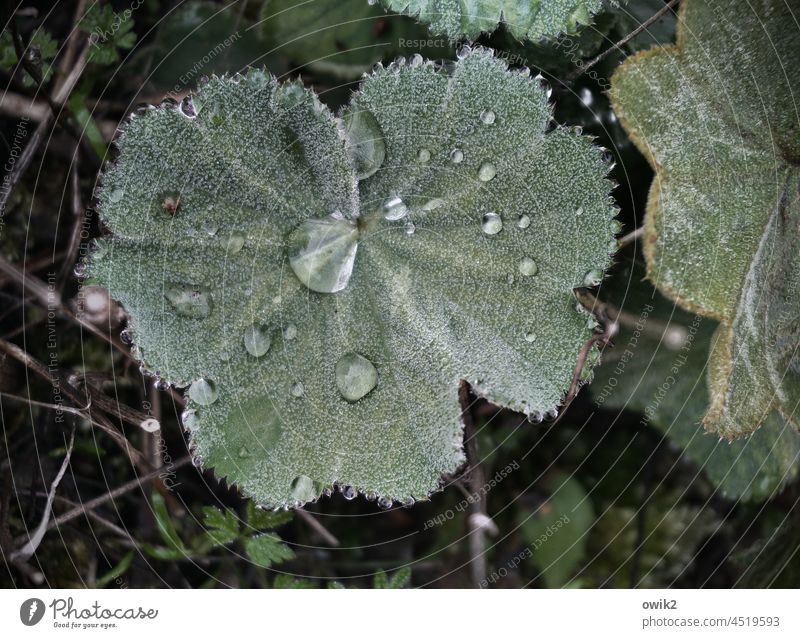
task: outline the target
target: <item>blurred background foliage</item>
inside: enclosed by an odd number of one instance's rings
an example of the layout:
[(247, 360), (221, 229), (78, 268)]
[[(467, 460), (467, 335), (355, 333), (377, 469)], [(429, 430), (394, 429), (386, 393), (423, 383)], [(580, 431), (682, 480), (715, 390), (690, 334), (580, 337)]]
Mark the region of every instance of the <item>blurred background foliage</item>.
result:
[[(18, 157), (50, 110), (48, 102), (76, 64), (78, 33), (90, 37), (89, 62), (54, 126), (9, 194), (0, 228), (0, 340), (0, 402), (3, 436), (0, 440), (0, 585), (68, 587), (559, 587), (797, 587), (800, 575), (797, 467), (800, 437), (774, 422), (751, 438), (730, 445), (704, 433), (698, 424), (706, 400), (704, 367), (714, 322), (696, 319), (659, 296), (643, 278), (641, 250), (634, 240), (621, 248), (612, 271), (593, 293), (622, 327), (594, 380), (556, 421), (529, 424), (523, 416), (477, 401), (471, 410), (485, 476), (500, 476), (482, 500), (491, 523), (476, 518), (462, 477), (447, 477), (448, 487), (427, 502), (384, 512), (365, 498), (349, 501), (337, 493), (297, 513), (259, 511), (209, 472), (201, 473), (187, 462), (179, 393), (153, 385), (125, 354), (123, 312), (100, 290), (80, 290), (73, 269), (89, 237), (100, 234), (91, 198), (101, 163), (114, 157), (110, 141), (118, 124), (142, 104), (181, 99), (211, 73), (235, 73), (249, 66), (264, 66), (281, 79), (300, 77), (334, 110), (343, 105), (364, 72), (404, 54), (451, 61), (461, 43), (434, 34), (411, 18), (390, 14), (365, 0), (109, 1), (70, 2), (31, 1), (1, 9), (0, 72), (5, 90), (0, 105), (3, 156)], [(647, 163), (625, 136), (605, 96), (610, 75), (625, 55), (674, 40), (676, 18), (671, 10), (620, 46), (615, 45), (665, 6), (662, 0), (611, 3), (587, 26), (548, 42), (519, 42), (503, 26), (479, 39), (510, 64), (543, 74), (552, 87), (557, 123), (581, 127), (615, 155), (615, 195), (627, 233), (639, 228), (652, 175)], [(67, 438), (76, 431), (69, 469), (57, 489), (49, 530), (29, 560), (14, 555), (47, 513), (47, 492), (67, 452)], [(473, 532), (477, 525), (486, 537), (484, 577), (475, 583)], [(691, 333), (693, 338), (675, 381), (664, 393), (659, 389)], [(61, 414), (52, 409), (55, 386), (74, 411)], [(151, 433), (136, 425), (144, 416), (160, 420), (160, 430)], [(586, 73), (582, 66), (597, 55), (603, 57)]]

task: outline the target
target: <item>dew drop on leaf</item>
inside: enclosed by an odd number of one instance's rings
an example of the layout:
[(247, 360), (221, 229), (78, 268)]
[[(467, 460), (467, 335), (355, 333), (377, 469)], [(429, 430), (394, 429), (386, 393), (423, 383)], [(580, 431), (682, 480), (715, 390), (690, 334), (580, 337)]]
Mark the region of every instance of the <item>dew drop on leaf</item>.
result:
[(408, 214), (408, 208), (400, 197), (392, 197), (383, 203), (384, 218), (388, 221), (396, 221), (401, 219)]
[(346, 486), (342, 488), (342, 493), (343, 497), (347, 500), (353, 500), (357, 495), (357, 491), (351, 486)]
[(420, 162), (425, 163), (429, 162), (431, 158), (431, 154), (429, 150), (423, 147), (418, 153), (418, 158)]
[(585, 276), (583, 281), (583, 285), (588, 287), (592, 287), (596, 286), (600, 284), (602, 280), (602, 271), (595, 269), (587, 272)]
[(261, 357), (269, 350), (271, 343), (271, 339), (269, 334), (265, 328), (255, 325), (251, 325), (245, 329), (243, 336), (244, 347), (249, 354), (254, 357)]
[(313, 500), (317, 497), (317, 491), (315, 488), (314, 482), (310, 477), (303, 475), (299, 475), (292, 481), (290, 497), (295, 500), (304, 503)]
[(355, 165), (357, 179), (364, 179), (374, 174), (384, 162), (385, 156), (385, 142), (379, 124), (371, 112), (364, 110), (350, 111), (345, 117), (346, 133), (351, 144), (349, 151)]
[(451, 163), (458, 164), (462, 162), (464, 158), (464, 152), (459, 149), (452, 149), (450, 156)]
[(214, 382), (207, 379), (201, 378), (192, 383), (188, 391), (189, 397), (196, 403), (200, 405), (207, 406), (212, 404), (218, 399), (218, 393)]
[(350, 352), (342, 356), (337, 362), (335, 368), (335, 378), (337, 387), (344, 398), (351, 402), (357, 401), (365, 396), (377, 385), (378, 375), (376, 368), (367, 358), (354, 352)]
[(356, 253), (358, 232), (354, 224), (346, 220), (329, 217), (322, 219), (312, 219), (302, 222), (291, 234), (288, 241), (288, 255), (291, 268), (300, 281), (311, 290), (324, 293), (333, 293), (346, 288), (351, 275)]
[(485, 234), (490, 235), (498, 234), (503, 229), (503, 223), (500, 215), (494, 212), (490, 212), (485, 214), (484, 215), (482, 221), (482, 229)]
[(532, 258), (528, 257), (524, 257), (519, 264), (519, 271), (522, 275), (527, 276), (535, 276), (538, 272), (538, 266)]
[(493, 164), (488, 162), (484, 162), (479, 168), (478, 173), (478, 177), (480, 181), (486, 182), (490, 181), (495, 177), (496, 173), (496, 169)]
[(290, 391), (292, 396), (296, 398), (302, 397), (305, 393), (305, 388), (303, 383), (298, 381), (292, 385)]
[(378, 507), (382, 509), (390, 509), (393, 504), (393, 500), (385, 497), (378, 498)]
[(224, 244), (227, 255), (234, 255), (240, 252), (244, 245), (245, 241), (244, 235), (240, 233), (232, 233), (231, 235), (224, 239)]
[(530, 226), (531, 222), (531, 218), (526, 214), (524, 214), (518, 217), (517, 224), (518, 228), (522, 229), (526, 229)]
[(212, 307), (212, 302), (210, 294), (191, 287), (182, 287), (176, 286), (166, 288), (164, 295), (177, 314), (183, 317), (195, 319), (209, 317)]
[(288, 324), (283, 331), (283, 335), (285, 340), (292, 340), (296, 338), (297, 334), (297, 327), (293, 324)]
[(490, 110), (484, 110), (480, 115), (480, 121), (486, 125), (490, 125), (494, 123), (496, 118), (494, 111)]
[(431, 211), (436, 209), (440, 207), (444, 204), (443, 200), (439, 198), (435, 198), (427, 201), (421, 208), (425, 211)]

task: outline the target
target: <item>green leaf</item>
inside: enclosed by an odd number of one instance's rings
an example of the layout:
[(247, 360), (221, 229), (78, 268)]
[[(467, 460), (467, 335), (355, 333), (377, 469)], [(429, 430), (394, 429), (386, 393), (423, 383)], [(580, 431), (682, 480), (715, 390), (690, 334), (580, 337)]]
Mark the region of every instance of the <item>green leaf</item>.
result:
[(566, 31), (574, 31), (579, 24), (588, 24), (591, 20), (591, 15), (599, 11), (602, 5), (601, 0), (476, 0), (466, 3), (461, 0), (381, 0), (389, 10), (410, 14), (429, 24), (432, 32), (446, 35), (454, 39), (464, 36), (473, 40), (483, 32), (492, 32), (502, 21), (516, 37), (534, 40), (554, 36)]
[(295, 578), (288, 574), (276, 574), (272, 583), (272, 588), (277, 589), (316, 589), (317, 585), (314, 581), (306, 579), (301, 579)]
[(239, 537), (239, 522), (235, 513), (230, 510), (221, 511), (215, 507), (205, 507), (203, 510), (203, 522), (207, 529), (206, 533), (208, 537), (214, 545), (224, 545), (231, 542)]
[[(39, 66), (43, 84), (48, 81), (52, 74), (52, 62), (58, 51), (58, 44), (44, 28), (37, 28), (32, 34), (28, 43), (24, 48), (25, 52), (31, 56), (34, 64)], [(9, 29), (5, 29), (0, 35), (0, 68), (12, 70), (17, 66), (18, 60), (12, 33)], [(26, 71), (20, 69), (23, 85), (28, 86), (34, 86), (34, 79)]]
[(288, 56), (294, 61), (315, 71), (326, 72), (338, 77), (357, 77), (381, 60), (391, 59), (401, 54), (419, 53), (431, 58), (451, 57), (453, 45), (446, 38), (432, 39), (424, 26), (405, 16), (387, 15), (379, 5), (368, 3), (364, 0), (272, 0), (262, 5), (260, 24), (265, 41), (277, 46), (277, 51)]
[(800, 79), (796, 63), (800, 49), (791, 9), (783, 0), (768, 0), (761, 3), (688, 0), (682, 4), (677, 46), (651, 50), (628, 59), (613, 77), (612, 97), (619, 117), (657, 173), (650, 191), (643, 244), (650, 278), (662, 291), (685, 308), (721, 321), (711, 358), (709, 380), (710, 406), (704, 418), (705, 425), (729, 439), (753, 432), (776, 409), (797, 428), (797, 408), (800, 401), (800, 305), (800, 201), (800, 131), (792, 89)]
[(132, 551), (126, 554), (120, 561), (118, 564), (113, 567), (101, 577), (96, 580), (95, 587), (99, 589), (105, 587), (115, 581), (126, 573), (130, 567), (135, 553)]
[(263, 534), (249, 538), (244, 541), (245, 550), (249, 558), (257, 565), (263, 568), (267, 568), (275, 564), (281, 563), (294, 557), (294, 552), (286, 545), (281, 540), (276, 534)]
[(79, 23), (80, 29), (89, 35), (89, 60), (98, 64), (107, 65), (120, 61), (119, 49), (126, 50), (132, 48), (136, 41), (136, 34), (132, 31), (133, 27), (132, 9), (127, 9), (119, 13), (114, 12), (112, 6), (93, 3)]
[(704, 431), (700, 424), (709, 402), (706, 379), (709, 350), (718, 322), (676, 309), (673, 303), (639, 282), (642, 274), (639, 269), (623, 271), (613, 279), (619, 284), (610, 300), (619, 306), (629, 319), (621, 328), (615, 347), (606, 351), (591, 388), (597, 406), (619, 410), (627, 408), (643, 413), (642, 424), (652, 424), (683, 448), (686, 454), (727, 497), (738, 500), (762, 500), (770, 497), (786, 483), (797, 476), (800, 453), (800, 436), (777, 412), (773, 412), (762, 427), (750, 437), (730, 442)]
[(293, 516), (292, 512), (280, 511), (266, 511), (257, 507), (252, 501), (248, 501), (247, 510), (247, 518), (248, 524), (251, 528), (256, 530), (273, 529), (287, 523), (292, 520)]
[(572, 289), (607, 266), (616, 228), (601, 151), (571, 129), (546, 131), (550, 113), (544, 88), (524, 74), (508, 72), (487, 50), (466, 53), (449, 73), (419, 59), (376, 72), (365, 80), (350, 109), (370, 123), (357, 134), (384, 138), (385, 157), (378, 171), (358, 183), (351, 155), (364, 139), (343, 140), (345, 126), (299, 84), (279, 84), (262, 71), (227, 79), (214, 78), (182, 108), (151, 109), (130, 121), (120, 139), (120, 161), (106, 173), (99, 196), (101, 216), (114, 236), (100, 240), (88, 272), (91, 280), (107, 287), (127, 309), (138, 355), (150, 370), (176, 384), (191, 384), (185, 423), (196, 455), (260, 503), (275, 506), (303, 504), (339, 482), (347, 495), (373, 490), (384, 502), (427, 497), (463, 460), (459, 381), (467, 378), (478, 395), (538, 418), (557, 407), (570, 384), (576, 357), (595, 324), (577, 309)]
[(550, 493), (549, 499), (544, 502), (531, 514), (523, 511), (520, 515), (521, 533), (529, 545), (531, 562), (539, 568), (542, 578), (548, 587), (563, 587), (567, 585), (576, 568), (583, 561), (589, 532), (595, 520), (593, 509), (588, 496), (578, 480), (565, 474), (557, 473), (548, 478), (545, 485)]
[(394, 572), (391, 576), (387, 575), (385, 571), (381, 570), (375, 573), (373, 587), (375, 589), (401, 589), (406, 587), (409, 583), (411, 579), (411, 571), (410, 567), (403, 567)]

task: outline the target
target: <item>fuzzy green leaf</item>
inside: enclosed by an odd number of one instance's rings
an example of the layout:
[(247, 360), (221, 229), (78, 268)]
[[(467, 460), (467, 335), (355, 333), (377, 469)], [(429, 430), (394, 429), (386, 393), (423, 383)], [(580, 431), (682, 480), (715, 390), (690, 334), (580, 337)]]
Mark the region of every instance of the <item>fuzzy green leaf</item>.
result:
[(708, 356), (718, 322), (682, 311), (649, 287), (640, 283), (642, 273), (636, 269), (621, 272), (614, 280), (624, 284), (632, 282), (631, 287), (619, 286), (612, 299), (635, 323), (622, 326), (614, 348), (606, 351), (591, 388), (597, 406), (618, 410), (627, 408), (642, 412), (642, 424), (652, 424), (684, 449), (687, 457), (703, 471), (724, 496), (738, 500), (762, 500), (770, 497), (786, 483), (797, 476), (800, 453), (800, 435), (774, 410), (764, 425), (750, 437), (730, 442), (704, 431), (700, 423), (709, 403), (706, 379)]
[(446, 35), (454, 40), (464, 36), (473, 40), (483, 32), (493, 32), (501, 21), (518, 38), (537, 39), (556, 36), (560, 33), (574, 31), (579, 24), (589, 24), (592, 15), (602, 8), (601, 0), (476, 0), (466, 3), (461, 0), (382, 0), (387, 9), (412, 15), (429, 24), (432, 32)]
[(129, 327), (146, 366), (174, 384), (191, 384), (185, 421), (197, 456), (261, 503), (277, 506), (309, 502), (336, 483), (383, 496), (382, 503), (426, 497), (464, 461), (458, 383), (466, 378), (480, 396), (535, 416), (556, 408), (570, 384), (576, 357), (594, 324), (576, 309), (572, 289), (608, 264), (615, 224), (601, 152), (573, 131), (558, 128), (548, 133), (549, 109), (544, 89), (525, 75), (510, 72), (486, 50), (467, 53), (450, 72), (419, 61), (376, 72), (365, 80), (351, 107), (369, 124), (357, 133), (383, 137), (385, 156), (379, 170), (358, 183), (351, 155), (363, 140), (343, 140), (345, 126), (297, 84), (281, 85), (261, 71), (234, 80), (214, 78), (183, 108), (152, 109), (131, 121), (119, 141), (120, 161), (106, 173), (99, 197), (101, 214), (114, 236), (101, 240), (88, 272), (92, 280), (106, 286), (131, 314)]
[(244, 542), (245, 550), (249, 558), (257, 565), (263, 568), (267, 568), (275, 564), (281, 563), (294, 557), (294, 552), (275, 534), (267, 533), (247, 538)]
[(710, 405), (703, 423), (729, 439), (752, 432), (776, 409), (797, 428), (797, 408), (800, 401), (800, 206), (800, 124), (792, 91), (800, 82), (800, 47), (790, 6), (782, 0), (766, 0), (762, 3), (690, 0), (682, 4), (677, 46), (652, 50), (629, 59), (614, 76), (612, 94), (616, 110), (628, 131), (656, 170), (646, 216), (644, 245), (650, 279), (664, 292), (686, 308), (721, 321), (711, 358), (709, 379)]

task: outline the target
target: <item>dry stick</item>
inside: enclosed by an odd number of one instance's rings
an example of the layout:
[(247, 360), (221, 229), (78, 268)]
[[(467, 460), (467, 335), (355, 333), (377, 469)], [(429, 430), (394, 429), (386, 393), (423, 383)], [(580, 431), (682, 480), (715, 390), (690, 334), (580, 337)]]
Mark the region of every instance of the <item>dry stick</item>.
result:
[(644, 232), (644, 226), (642, 225), (635, 230), (625, 235), (618, 240), (618, 249), (622, 249), (628, 245), (637, 242), (643, 238)]
[(645, 30), (678, 4), (679, 0), (671, 0), (652, 16), (633, 31), (606, 50), (599, 54), (589, 62), (581, 67), (567, 78), (567, 82), (571, 82), (604, 59), (613, 51), (618, 50), (622, 53), (621, 48), (640, 33)]
[(474, 587), (479, 588), (487, 577), (486, 542), (484, 521), (488, 519), (486, 503), (480, 492), (485, 483), (485, 472), (478, 455), (477, 440), (471, 409), (472, 397), (469, 384), (462, 380), (459, 387), (459, 398), (462, 414), (467, 452), (467, 460), (470, 468), (468, 478), (472, 492), (468, 512), (470, 567), (471, 579)]
[(75, 428), (73, 426), (69, 442), (67, 446), (65, 456), (61, 466), (49, 489), (44, 511), (40, 522), (32, 536), (28, 535), (28, 540), (24, 545), (11, 553), (9, 558), (11, 562), (24, 562), (30, 559), (38, 548), (46, 533), (51, 518), (53, 502), (55, 498), (57, 489), (69, 465), (73, 448), (75, 435)]
[(332, 547), (340, 547), (340, 541), (318, 521), (316, 517), (312, 514), (303, 509), (296, 509), (295, 511), (298, 516), (313, 529)]
[[(98, 426), (102, 431), (109, 435), (114, 442), (125, 452), (132, 464), (138, 467), (143, 471), (150, 471), (151, 469), (146, 463), (138, 449), (134, 448), (130, 443), (112, 424), (103, 414), (84, 414), (93, 424)], [(30, 369), (39, 376), (50, 383), (54, 381), (49, 369), (18, 346), (0, 339), (0, 350), (5, 352)], [(83, 403), (80, 393), (68, 383), (63, 383), (60, 388), (66, 396), (74, 405), (79, 406)]]
[(73, 159), (71, 166), (70, 184), (71, 188), (71, 205), (73, 216), (73, 225), (69, 244), (63, 264), (57, 279), (58, 283), (58, 289), (62, 294), (75, 263), (80, 249), (82, 229), (83, 211), (79, 186), (78, 159), (77, 153)]
[[(11, 195), (22, 176), (26, 171), (54, 121), (55, 117), (51, 111), (46, 118), (42, 120), (36, 128), (30, 140), (17, 160), (13, 168), (7, 176), (7, 187), (0, 191), (0, 210), (6, 210)], [(70, 73), (66, 77), (61, 85), (56, 89), (53, 101), (58, 104), (63, 104), (68, 98), (81, 76), (86, 65), (90, 46), (87, 42)]]
[[(159, 468), (134, 479), (100, 496), (86, 502), (68, 511), (52, 520), (47, 529), (50, 529), (72, 520), (77, 517), (135, 489), (152, 480), (158, 478), (165, 469)], [(188, 455), (172, 463), (172, 469), (176, 470), (190, 463), (190, 457)]]
[(49, 288), (41, 279), (23, 270), (0, 255), (0, 273), (4, 273), (12, 282), (17, 284), (24, 292), (29, 291), (48, 309), (55, 307), (59, 314), (79, 324), (95, 335), (106, 341), (127, 357), (132, 358), (130, 351), (122, 342), (115, 339), (110, 335), (103, 332), (93, 324), (76, 315), (64, 304), (60, 294), (54, 289)]

